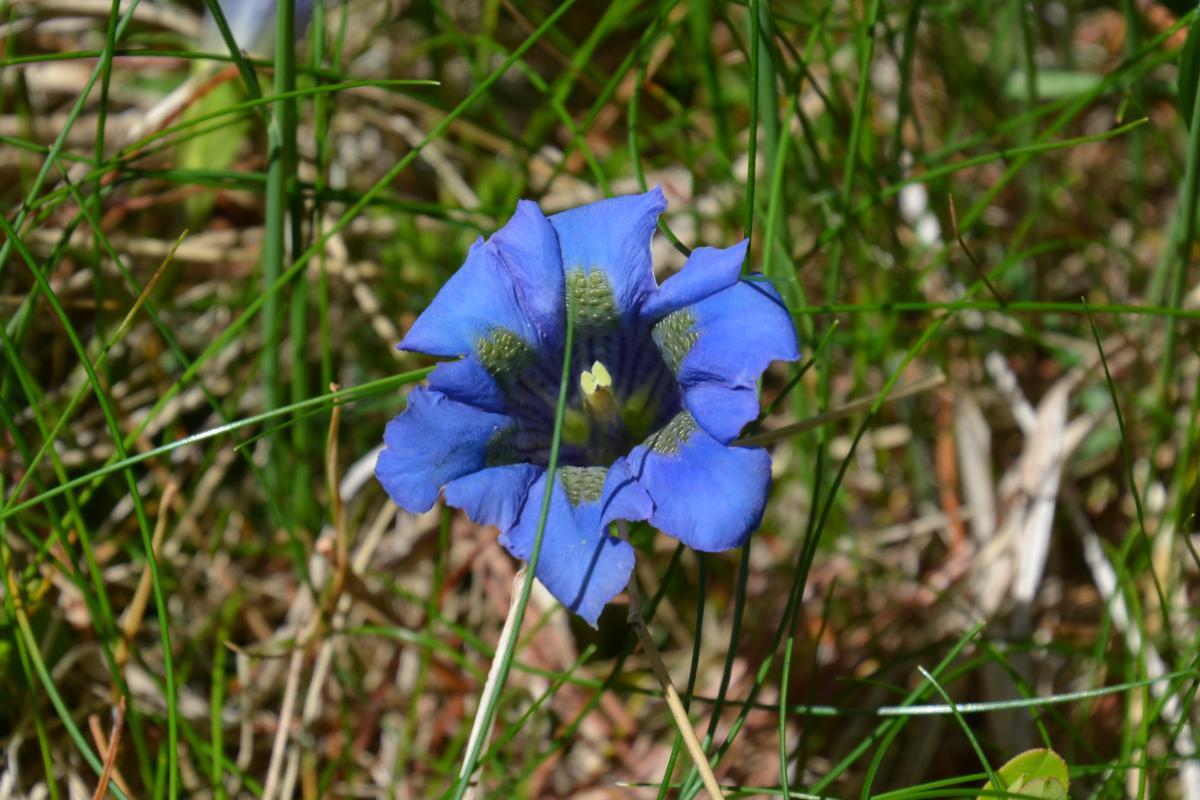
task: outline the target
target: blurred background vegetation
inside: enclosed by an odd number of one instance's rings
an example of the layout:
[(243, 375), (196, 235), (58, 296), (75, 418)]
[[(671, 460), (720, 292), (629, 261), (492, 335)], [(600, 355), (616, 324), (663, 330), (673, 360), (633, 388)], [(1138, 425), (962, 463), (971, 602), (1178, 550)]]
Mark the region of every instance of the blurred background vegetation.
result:
[[(768, 374), (763, 430), (810, 419), (810, 428), (774, 446), (776, 484), (762, 530), (743, 551), (702, 557), (643, 531), (638, 570), (656, 638), (730, 796), (974, 797), (998, 766), (1029, 746), (1051, 746), (1068, 761), (1075, 796), (1200, 799), (1196, 704), (1199, 608), (1200, 274), (1194, 267), (1200, 124), (1191, 125), (1200, 59), (1190, 3), (997, 0), (626, 0), (583, 2), (353, 0), (261, 18), (256, 3), (228, 3), (229, 32), (256, 56), (243, 58), (197, 2), (74, 0), (0, 1), (0, 320), (0, 597), (0, 797), (439, 797), (452, 786), (518, 565), (460, 512), (398, 512), (369, 475), (384, 427), (427, 362), (394, 346), (478, 236), (498, 228), (523, 196), (552, 211), (661, 184), (671, 204), (654, 247), (660, 278), (679, 267), (688, 246), (728, 246), (752, 234), (753, 263), (777, 283), (796, 315), (807, 363)], [(594, 632), (536, 591), (479, 780), (481, 798), (694, 797), (699, 788), (619, 599)]]

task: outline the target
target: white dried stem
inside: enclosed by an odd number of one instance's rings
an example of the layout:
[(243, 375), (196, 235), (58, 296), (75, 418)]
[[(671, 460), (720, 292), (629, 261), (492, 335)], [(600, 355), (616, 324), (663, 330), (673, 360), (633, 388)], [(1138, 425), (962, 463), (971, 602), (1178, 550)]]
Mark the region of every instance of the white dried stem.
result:
[[(502, 656), (508, 649), (507, 644), (518, 632), (515, 624), (519, 599), (523, 593), (525, 581), (529, 579), (524, 565), (514, 576), (509, 610), (495, 648), (495, 656), (491, 664), (480, 698), (478, 709), (482, 710), (492, 705), (495, 697), (501, 689), (500, 678)], [(486, 714), (477, 712), (472, 727), (464, 752), (468, 753), (477, 752), (482, 754), (486, 748), (492, 727), (484, 724)], [(463, 797), (467, 800), (474, 800), (476, 787), (471, 785)], [(465, 760), (459, 774), (460, 778), (467, 777), (467, 763)]]

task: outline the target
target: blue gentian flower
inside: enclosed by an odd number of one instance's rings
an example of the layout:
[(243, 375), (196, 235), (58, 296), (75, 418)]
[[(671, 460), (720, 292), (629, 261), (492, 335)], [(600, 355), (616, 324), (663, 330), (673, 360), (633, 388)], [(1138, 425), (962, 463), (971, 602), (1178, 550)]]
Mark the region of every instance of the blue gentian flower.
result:
[[(239, 48), (246, 52), (269, 56), (274, 52), (277, 0), (218, 0), (222, 13)], [(206, 5), (202, 36), (203, 47), (212, 52), (221, 52), (225, 50), (225, 44), (215, 20)], [(297, 40), (303, 36), (312, 14), (314, 0), (295, 0), (293, 25)]]
[(634, 548), (608, 531), (615, 520), (644, 520), (699, 551), (722, 551), (742, 545), (761, 520), (770, 483), (770, 456), (765, 450), (731, 445), (745, 424), (758, 416), (757, 380), (772, 361), (798, 359), (796, 333), (788, 311), (770, 283), (740, 279), (747, 242), (725, 249), (697, 248), (680, 271), (657, 286), (652, 270), (650, 242), (666, 200), (658, 188), (641, 195), (616, 197), (546, 217), (534, 202), (521, 201), (509, 222), (487, 240), (477, 240), (464, 263), (415, 322), (399, 348), (459, 360), (438, 364), (426, 386), (412, 390), (406, 410), (387, 426), (375, 474), (394, 502), (413, 513), (430, 509), (443, 490), (447, 504), (465, 510), (474, 522), (498, 526), (501, 543), (518, 559), (530, 558), (543, 500), (563, 360), (568, 286), (576, 308), (570, 387), (555, 480), (536, 575), (557, 599), (594, 626), (604, 605), (627, 584), (634, 562)]

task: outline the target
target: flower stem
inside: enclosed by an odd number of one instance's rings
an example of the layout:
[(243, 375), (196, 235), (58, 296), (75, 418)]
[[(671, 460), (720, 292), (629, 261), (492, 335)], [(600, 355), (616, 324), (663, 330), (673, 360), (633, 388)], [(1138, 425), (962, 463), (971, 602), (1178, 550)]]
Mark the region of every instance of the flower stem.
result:
[[(517, 572), (513, 580), (510, 608), (505, 620), (496, 648), (496, 654), (502, 653), (508, 650), (510, 640), (517, 635), (516, 612), (528, 578), (527, 568), (523, 565)], [(492, 707), (503, 684), (500, 678), (501, 671), (501, 659), (495, 658), (490, 666), (480, 698), (479, 708)], [(467, 752), (482, 752), (487, 746), (492, 725), (486, 723), (485, 714), (476, 714), (467, 743)], [(470, 780), (467, 771), (474, 766), (464, 760), (459, 773), (459, 778)], [(474, 786), (470, 786), (463, 797), (474, 798)]]
[(667, 701), (669, 708), (686, 747), (700, 773), (701, 779), (712, 800), (724, 800), (724, 795), (714, 775), (681, 701), (659, 652), (641, 616), (636, 580), (636, 574), (631, 574), (628, 586), (629, 600), (629, 622), (633, 625)]

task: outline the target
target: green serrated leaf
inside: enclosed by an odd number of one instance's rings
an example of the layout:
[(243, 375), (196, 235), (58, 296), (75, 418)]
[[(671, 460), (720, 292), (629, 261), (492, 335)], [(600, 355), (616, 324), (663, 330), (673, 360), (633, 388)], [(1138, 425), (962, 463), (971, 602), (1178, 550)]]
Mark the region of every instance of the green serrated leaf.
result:
[(1194, 107), (1198, 78), (1200, 78), (1200, 16), (1193, 23), (1181, 52), (1179, 67), (1178, 90), (1178, 98), (1181, 113), (1185, 123), (1190, 125)]
[(1019, 779), (1008, 787), (1009, 792), (1031, 798), (1037, 798), (1041, 800), (1064, 800), (1068, 797), (1065, 785), (1056, 779), (1047, 777), (1033, 779), (1026, 782), (1022, 779)]
[[(1055, 752), (1045, 748), (1029, 750), (1018, 755), (1003, 765), (996, 774), (1004, 786), (995, 788), (990, 781), (983, 786), (984, 791), (999, 790), (1040, 800), (1064, 800), (1068, 797), (1069, 773), (1066, 762)], [(977, 800), (984, 800), (983, 795)]]

